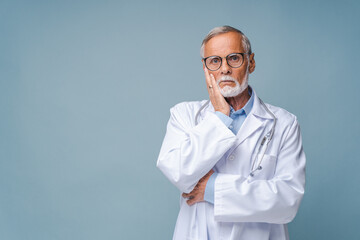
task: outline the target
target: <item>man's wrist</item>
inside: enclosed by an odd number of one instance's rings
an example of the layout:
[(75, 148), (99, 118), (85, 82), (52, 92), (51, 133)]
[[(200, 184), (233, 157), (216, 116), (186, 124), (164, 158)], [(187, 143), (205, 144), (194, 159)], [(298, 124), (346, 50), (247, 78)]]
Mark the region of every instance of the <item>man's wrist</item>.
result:
[(204, 195), (204, 200), (210, 203), (214, 204), (214, 194), (215, 180), (216, 178), (218, 173), (216, 172), (214, 172), (210, 177), (207, 182)]

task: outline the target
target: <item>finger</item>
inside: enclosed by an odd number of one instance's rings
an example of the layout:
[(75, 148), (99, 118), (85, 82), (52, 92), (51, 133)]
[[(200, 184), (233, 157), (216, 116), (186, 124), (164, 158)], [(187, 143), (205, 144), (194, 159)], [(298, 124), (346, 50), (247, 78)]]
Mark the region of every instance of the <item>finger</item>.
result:
[(196, 195), (196, 193), (198, 189), (198, 185), (196, 185), (193, 190), (189, 193), (184, 193), (181, 195), (185, 198), (190, 198), (192, 196)]
[(211, 91), (214, 86), (211, 81), (211, 77), (210, 76), (207, 68), (205, 68), (205, 77), (208, 90), (209, 91), (210, 89)]
[(186, 199), (188, 199), (187, 202), (192, 201), (194, 201), (192, 200), (196, 197), (194, 196), (190, 196)]
[(194, 197), (193, 199), (191, 199), (187, 200), (187, 204), (190, 206), (191, 206), (197, 202)]
[(219, 87), (217, 83), (216, 84), (215, 76), (214, 78), (213, 74), (211, 74), (209, 75), (210, 79), (210, 84), (214, 87), (214, 91), (217, 93), (220, 93)]
[(188, 193), (184, 193), (183, 192), (182, 197), (187, 198), (190, 196), (190, 193), (186, 194)]
[(203, 201), (204, 200), (199, 199), (198, 197), (194, 197), (194, 198), (187, 200), (187, 204), (190, 206), (194, 205), (195, 203)]
[(214, 96), (220, 103), (225, 104), (226, 102), (226, 101), (222, 94), (220, 90), (220, 86), (217, 83), (214, 76), (211, 74), (210, 73), (211, 83), (215, 86), (214, 89), (213, 94)]
[(210, 83), (210, 78), (209, 73), (207, 68), (206, 67), (204, 71), (205, 75), (206, 81), (208, 83)]
[(216, 84), (215, 77), (214, 78), (213, 74), (209, 74), (211, 84)]

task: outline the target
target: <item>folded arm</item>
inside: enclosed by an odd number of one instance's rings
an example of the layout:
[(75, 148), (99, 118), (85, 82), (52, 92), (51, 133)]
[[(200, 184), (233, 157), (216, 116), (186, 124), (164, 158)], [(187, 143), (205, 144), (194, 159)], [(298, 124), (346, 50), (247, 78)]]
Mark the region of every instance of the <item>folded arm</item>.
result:
[(191, 111), (186, 108), (185, 104), (181, 104), (176, 106), (170, 110), (171, 114), (167, 127), (167, 131), (162, 145), (157, 163), (157, 166), (165, 175), (181, 192), (188, 193), (192, 191), (200, 179), (207, 174), (226, 152), (226, 151), (232, 147), (236, 140), (236, 137), (213, 112), (209, 112), (198, 125), (194, 126), (190, 123), (191, 119), (187, 119), (192, 115), (186, 111)]
[(277, 164), (275, 173), (273, 178), (269, 179), (256, 179), (256, 177), (225, 174), (219, 173), (216, 178), (215, 183), (214, 215), (216, 221), (231, 222), (263, 222), (281, 224), (288, 223), (295, 217), (304, 193), (305, 179), (305, 155), (303, 151), (300, 128), (295, 119), (290, 129), (277, 157)]

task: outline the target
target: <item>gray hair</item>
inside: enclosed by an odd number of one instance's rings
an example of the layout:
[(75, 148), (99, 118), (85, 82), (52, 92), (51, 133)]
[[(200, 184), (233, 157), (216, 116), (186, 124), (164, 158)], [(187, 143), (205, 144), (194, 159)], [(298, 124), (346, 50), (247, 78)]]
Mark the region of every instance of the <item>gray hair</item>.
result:
[(249, 40), (243, 32), (237, 29), (230, 26), (219, 26), (221, 27), (216, 27), (211, 30), (206, 36), (202, 42), (200, 53), (201, 57), (204, 58), (204, 46), (209, 40), (218, 35), (230, 32), (235, 32), (239, 33), (242, 37), (242, 44), (245, 51), (246, 52), (250, 54), (252, 53), (250, 41)]

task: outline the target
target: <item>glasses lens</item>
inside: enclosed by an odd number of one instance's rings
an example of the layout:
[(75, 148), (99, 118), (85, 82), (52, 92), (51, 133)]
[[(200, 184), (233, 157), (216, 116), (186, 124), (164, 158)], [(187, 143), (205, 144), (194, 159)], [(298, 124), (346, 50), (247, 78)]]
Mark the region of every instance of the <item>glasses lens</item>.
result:
[(243, 55), (236, 53), (237, 54), (232, 54), (228, 56), (227, 57), (227, 61), (230, 66), (236, 68), (241, 66), (243, 62)]
[(221, 65), (221, 58), (216, 56), (212, 57), (210, 57), (206, 59), (206, 65), (209, 70), (217, 70)]

